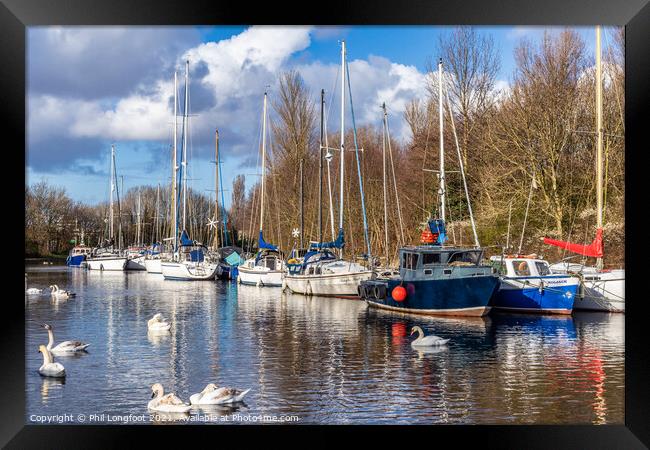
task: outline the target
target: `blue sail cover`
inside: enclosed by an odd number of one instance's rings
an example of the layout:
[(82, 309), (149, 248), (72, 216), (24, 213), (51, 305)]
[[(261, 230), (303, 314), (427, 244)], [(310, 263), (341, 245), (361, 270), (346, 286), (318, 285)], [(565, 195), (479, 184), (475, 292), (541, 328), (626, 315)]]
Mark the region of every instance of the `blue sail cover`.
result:
[(183, 230), (180, 238), (182, 247), (183, 246), (190, 246), (194, 245), (194, 241), (190, 239), (186, 231), (187, 230)]
[(342, 228), (341, 228), (335, 241), (326, 242), (318, 243), (312, 243), (309, 249), (318, 249), (337, 248), (339, 249), (345, 247), (344, 232)]
[(263, 249), (277, 250), (277, 246), (271, 244), (264, 241), (262, 229), (259, 233), (258, 243), (258, 247), (260, 250)]
[(446, 231), (444, 220), (438, 219), (431, 219), (428, 223), (431, 233), (438, 236), (436, 242), (432, 245), (441, 245), (447, 240)]

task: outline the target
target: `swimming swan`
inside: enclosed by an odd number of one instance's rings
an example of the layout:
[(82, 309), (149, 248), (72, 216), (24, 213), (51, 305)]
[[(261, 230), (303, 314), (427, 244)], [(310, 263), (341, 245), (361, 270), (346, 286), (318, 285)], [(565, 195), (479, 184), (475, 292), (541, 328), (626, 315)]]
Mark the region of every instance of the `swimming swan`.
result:
[(66, 300), (70, 298), (75, 296), (76, 294), (66, 290), (62, 290), (56, 285), (53, 285), (49, 286), (51, 290), (51, 295), (58, 300)]
[(415, 326), (411, 328), (411, 335), (417, 332), (419, 336), (410, 344), (413, 346), (418, 347), (422, 347), (437, 346), (446, 344), (450, 339), (444, 339), (437, 336), (429, 335), (431, 336), (425, 336), (423, 330), (419, 326)]
[(171, 326), (163, 317), (161, 313), (156, 313), (148, 322), (148, 331), (158, 331), (162, 332), (170, 330)]
[(26, 290), (26, 294), (31, 295), (41, 294), (42, 293), (41, 289), (35, 288), (30, 288)]
[(52, 325), (46, 324), (40, 325), (48, 331), (49, 339), (48, 343), (46, 348), (51, 352), (55, 354), (80, 352), (85, 350), (90, 344), (85, 343), (80, 341), (73, 340), (69, 341), (64, 341), (53, 347), (54, 342), (53, 329)]
[(42, 366), (38, 370), (40, 375), (47, 377), (61, 378), (65, 377), (65, 370), (62, 364), (53, 361), (53, 356), (49, 351), (46, 346), (41, 344), (39, 347), (39, 352), (43, 353), (44, 362)]
[(164, 395), (163, 387), (159, 382), (151, 386), (152, 392), (152, 399), (148, 403), (148, 409), (159, 412), (182, 413), (188, 412), (191, 406), (186, 404), (179, 398), (172, 393)]
[(213, 383), (209, 383), (201, 393), (193, 394), (190, 398), (190, 403), (193, 405), (217, 405), (241, 402), (243, 398), (250, 390), (248, 389), (243, 391), (239, 389), (224, 387), (219, 388)]

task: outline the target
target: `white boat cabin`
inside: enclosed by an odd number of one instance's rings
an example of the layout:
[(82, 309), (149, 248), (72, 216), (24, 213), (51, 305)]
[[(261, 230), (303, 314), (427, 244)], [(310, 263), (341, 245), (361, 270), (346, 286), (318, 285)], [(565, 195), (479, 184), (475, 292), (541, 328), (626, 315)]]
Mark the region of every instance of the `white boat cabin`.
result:
[(516, 255), (514, 256), (494, 256), (490, 257), (490, 261), (498, 268), (500, 273), (508, 277), (542, 277), (552, 275), (548, 262), (533, 255), (528, 255), (522, 256)]

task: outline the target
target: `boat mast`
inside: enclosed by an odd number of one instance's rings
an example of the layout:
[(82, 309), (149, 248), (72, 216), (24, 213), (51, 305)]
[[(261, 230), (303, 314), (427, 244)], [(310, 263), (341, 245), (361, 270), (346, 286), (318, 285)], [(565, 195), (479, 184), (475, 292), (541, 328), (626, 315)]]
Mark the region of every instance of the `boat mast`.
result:
[(174, 252), (178, 246), (178, 226), (177, 207), (176, 203), (177, 199), (177, 174), (178, 170), (177, 151), (177, 103), (178, 105), (177, 96), (178, 91), (177, 82), (177, 73), (175, 70), (174, 75), (174, 114), (173, 143), (172, 174), (172, 202), (171, 206), (172, 210), (172, 221), (174, 228)]
[(320, 127), (319, 157), (319, 187), (318, 196), (319, 200), (318, 219), (318, 240), (319, 244), (323, 241), (322, 236), (322, 217), (323, 173), (323, 168), (322, 164), (323, 156), (323, 149), (324, 141), (323, 143), (324, 131), (324, 88), (321, 91), (321, 104)]
[(136, 246), (139, 246), (141, 241), (141, 225), (140, 221), (141, 215), (141, 194), (142, 193), (138, 192), (137, 206), (136, 211), (136, 243), (135, 241)]
[(303, 249), (303, 241), (304, 219), (304, 213), (303, 209), (304, 205), (303, 188), (303, 163), (304, 159), (301, 158), (299, 164), (300, 188), (300, 248)]
[(267, 108), (267, 94), (265, 91), (264, 95), (263, 110), (262, 149), (262, 169), (261, 176), (262, 178), (261, 182), (260, 215), (260, 234), (263, 229), (264, 207), (265, 184), (266, 148), (266, 130)]
[(113, 241), (114, 237), (114, 221), (113, 198), (113, 193), (116, 189), (115, 182), (115, 169), (114, 165), (115, 157), (115, 153), (114, 144), (111, 147), (111, 171), (110, 175), (111, 179), (110, 188), (110, 201), (109, 224), (109, 240)]
[(159, 240), (160, 236), (160, 230), (159, 221), (160, 215), (159, 211), (160, 191), (160, 182), (157, 187), (156, 206), (155, 230), (155, 233), (153, 238), (153, 242), (155, 243)]
[(386, 261), (387, 267), (389, 264), (389, 253), (388, 230), (387, 200), (386, 166), (386, 141), (387, 117), (385, 101), (382, 105), (383, 115), (383, 124), (382, 147), (383, 176), (383, 193), (384, 213), (385, 249), (386, 257)]
[(185, 88), (183, 128), (183, 160), (181, 164), (183, 177), (182, 183), (183, 195), (183, 214), (182, 216), (183, 230), (186, 230), (186, 221), (187, 199), (187, 135), (188, 109), (189, 101), (188, 97), (189, 87), (189, 61), (186, 61), (185, 78)]
[(445, 222), (445, 186), (444, 151), (443, 124), (443, 112), (442, 89), (443, 78), (442, 59), (440, 57), (438, 66), (439, 78), (439, 83), (439, 124), (440, 160), (439, 185), (440, 184), (439, 190), (441, 218)]
[[(601, 29), (598, 25), (596, 28), (596, 105), (597, 149), (597, 229), (602, 229), (603, 225), (603, 153), (602, 149), (603, 143), (602, 112), (602, 84), (601, 61)], [(598, 270), (603, 268), (603, 259), (598, 257), (596, 262)]]
[(214, 239), (214, 246), (215, 250), (218, 249), (219, 227), (218, 223), (219, 211), (219, 203), (218, 199), (219, 193), (219, 137), (218, 128), (215, 131), (215, 219), (216, 225)]
[[(343, 39), (341, 50), (341, 119), (340, 142), (340, 185), (339, 230), (343, 230), (344, 185), (345, 147), (344, 148), (345, 135), (345, 131), (344, 127), (345, 123), (345, 50), (345, 42)], [(343, 247), (340, 250), (340, 257), (343, 258)]]

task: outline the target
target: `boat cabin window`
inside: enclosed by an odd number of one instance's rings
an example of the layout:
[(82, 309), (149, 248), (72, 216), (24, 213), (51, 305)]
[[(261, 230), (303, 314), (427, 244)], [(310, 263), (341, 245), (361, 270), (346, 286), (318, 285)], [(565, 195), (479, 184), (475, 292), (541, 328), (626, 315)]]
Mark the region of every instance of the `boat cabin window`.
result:
[(517, 276), (529, 276), (531, 275), (529, 266), (527, 261), (519, 260), (513, 260), (512, 263), (514, 271)]
[(415, 270), (417, 267), (418, 262), (419, 254), (413, 253), (403, 253), (402, 267), (409, 270)]
[(275, 270), (276, 268), (276, 259), (273, 257), (267, 257), (266, 259), (265, 257), (266, 267), (269, 268), (271, 270)]
[(448, 260), (448, 264), (456, 263), (458, 265), (462, 264), (463, 265), (476, 265), (480, 262), (481, 251), (466, 251), (464, 252), (457, 252), (452, 254)]
[(423, 265), (439, 264), (440, 262), (440, 254), (438, 253), (423, 253)]
[(535, 264), (539, 276), (543, 276), (550, 275), (550, 271), (548, 263), (541, 261), (536, 261)]

